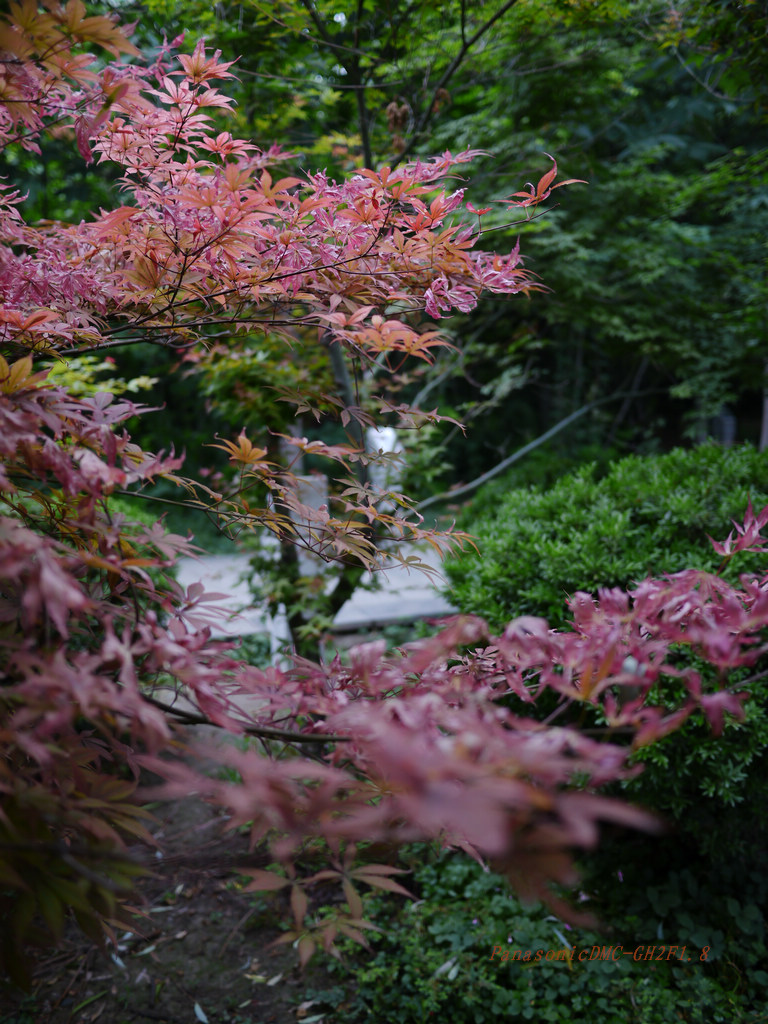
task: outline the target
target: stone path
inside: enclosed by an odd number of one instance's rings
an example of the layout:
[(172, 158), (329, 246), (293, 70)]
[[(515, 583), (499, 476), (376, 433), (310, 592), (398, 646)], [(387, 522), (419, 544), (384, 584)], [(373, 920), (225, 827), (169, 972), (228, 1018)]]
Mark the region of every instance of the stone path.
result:
[[(378, 627), (393, 623), (413, 621), (452, 614), (457, 610), (437, 591), (443, 579), (397, 566), (377, 575), (381, 585), (374, 591), (359, 589), (336, 616), (334, 626), (340, 632), (349, 632)], [(270, 617), (262, 606), (255, 605), (244, 577), (249, 571), (247, 555), (204, 555), (197, 559), (183, 558), (177, 564), (179, 582), (185, 587), (200, 581), (208, 591), (228, 595), (222, 606), (232, 613), (232, 618), (215, 631), (219, 635), (242, 635), (270, 633), (272, 650), (277, 651), (287, 638), (287, 627), (284, 615)], [(439, 572), (441, 561), (431, 549), (417, 551), (420, 559)]]

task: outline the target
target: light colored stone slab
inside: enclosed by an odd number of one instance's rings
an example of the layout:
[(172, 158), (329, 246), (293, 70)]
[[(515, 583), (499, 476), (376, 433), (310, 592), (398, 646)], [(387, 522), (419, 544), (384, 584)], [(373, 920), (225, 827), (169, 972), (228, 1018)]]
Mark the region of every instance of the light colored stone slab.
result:
[[(346, 631), (387, 624), (448, 615), (457, 610), (436, 590), (443, 580), (428, 576), (417, 570), (397, 566), (377, 574), (379, 588), (375, 590), (359, 589), (335, 617), (335, 628)], [(270, 617), (264, 608), (254, 604), (245, 576), (249, 571), (248, 555), (205, 555), (197, 559), (183, 558), (177, 564), (179, 582), (185, 587), (200, 581), (207, 591), (226, 595), (221, 605), (228, 615), (214, 631), (216, 635), (225, 636), (270, 632), (275, 652), (287, 638), (288, 633), (284, 615)], [(440, 561), (436, 553), (430, 549), (418, 552), (419, 558), (439, 572)]]

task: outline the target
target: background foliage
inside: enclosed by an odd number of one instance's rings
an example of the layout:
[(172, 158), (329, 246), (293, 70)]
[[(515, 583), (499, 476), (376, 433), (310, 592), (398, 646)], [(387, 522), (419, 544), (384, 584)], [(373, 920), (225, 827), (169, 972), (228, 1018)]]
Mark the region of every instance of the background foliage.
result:
[[(480, 222), (499, 239), (509, 218), (493, 200), (508, 174), (533, 179), (544, 151), (556, 154), (565, 175), (588, 179), (589, 188), (570, 188), (566, 202), (526, 224), (511, 227), (511, 237), (522, 231), (531, 267), (550, 289), (527, 306), (487, 300), (472, 320), (454, 316), (451, 333), (457, 351), (441, 353), (434, 367), (419, 367), (407, 393), (473, 425), (466, 438), (448, 426), (433, 432), (432, 444), (415, 453), (414, 481), (425, 496), (472, 478), (570, 413), (597, 399), (620, 396), (593, 410), (553, 443), (567, 455), (592, 442), (640, 452), (727, 430), (722, 415), (736, 415), (736, 437), (758, 443), (761, 431), (768, 197), (761, 46), (767, 18), (763, 4), (689, 3), (671, 8), (655, 0), (599, 3), (525, 2), (442, 5), (438, 16), (434, 5), (432, 4), (227, 3), (197, 8), (196, 29), (232, 54), (243, 53), (238, 65), (238, 116), (243, 129), (261, 142), (279, 136), (297, 151), (296, 164), (336, 170), (472, 145), (493, 154), (472, 169), (473, 205), (489, 209)], [(175, 32), (191, 5), (157, 0), (141, 8), (143, 30), (151, 46), (166, 28)]]

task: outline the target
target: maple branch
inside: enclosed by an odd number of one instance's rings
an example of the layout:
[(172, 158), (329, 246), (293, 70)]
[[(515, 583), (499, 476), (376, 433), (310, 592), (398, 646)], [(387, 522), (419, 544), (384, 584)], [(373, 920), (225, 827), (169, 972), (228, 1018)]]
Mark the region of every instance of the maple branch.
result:
[[(370, 255), (389, 227), (392, 211), (397, 205), (397, 201), (389, 204), (384, 217), (378, 227), (374, 236), (363, 251), (328, 263), (321, 261), (312, 266), (277, 274), (272, 272), (262, 283), (269, 283), (299, 276), (303, 276), (316, 271), (325, 271), (354, 264)], [(148, 312), (127, 326), (119, 326), (102, 333), (107, 334), (132, 329), (157, 329), (168, 330), (168, 325), (157, 325), (147, 323), (169, 312), (174, 314), (178, 308), (193, 305), (201, 301), (200, 296), (192, 296), (186, 299), (172, 301), (168, 300), (161, 308)], [(209, 319), (204, 319), (191, 323), (182, 320), (181, 326), (187, 328), (191, 326), (203, 326), (213, 323), (239, 323), (246, 322), (239, 309), (228, 321), (215, 314)], [(238, 294), (239, 289), (236, 285), (207, 294), (206, 299), (224, 299)], [(214, 243), (226, 233), (222, 232), (196, 251), (203, 252), (208, 245)], [(251, 319), (250, 323), (275, 323), (274, 319), (268, 321)], [(300, 322), (312, 323), (311, 315)], [(189, 261), (190, 252), (180, 254)], [(285, 321), (295, 327), (298, 320)], [(348, 268), (347, 274), (354, 276), (355, 272)], [(277, 264), (278, 267), (285, 254), (284, 252)], [(174, 287), (177, 294), (179, 285)], [(361, 271), (361, 277), (367, 275)], [(395, 272), (390, 275), (396, 278)]]
[[(267, 726), (249, 726), (242, 722), (243, 730), (246, 734), (261, 738), (283, 740), (290, 743), (307, 743), (349, 742), (353, 737), (333, 734), (309, 735)], [(207, 725), (219, 728), (226, 728), (213, 722), (206, 716), (170, 706), (144, 693), (144, 700), (166, 713), (178, 718), (186, 724), (195, 725)]]
[[(195, 347), (199, 342), (198, 338), (188, 341), (178, 341), (173, 339), (172, 335), (167, 334), (168, 328), (164, 326), (141, 325), (141, 329), (147, 331), (156, 330), (166, 332), (166, 337), (155, 338), (141, 337), (123, 339), (119, 338), (93, 345), (58, 349), (59, 356), (76, 356), (115, 348), (126, 347), (139, 344), (151, 344), (174, 350), (180, 350)], [(129, 327), (123, 327), (111, 329), (113, 334), (123, 330), (135, 329), (133, 324)], [(110, 334), (110, 330), (104, 330), (104, 335)], [(204, 326), (207, 324), (189, 325), (184, 326)]]

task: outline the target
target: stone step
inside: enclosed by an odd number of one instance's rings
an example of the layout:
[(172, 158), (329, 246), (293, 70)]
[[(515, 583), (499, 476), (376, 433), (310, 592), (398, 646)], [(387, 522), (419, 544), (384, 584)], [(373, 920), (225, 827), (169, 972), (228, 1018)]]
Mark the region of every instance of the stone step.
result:
[[(340, 632), (362, 631), (390, 624), (451, 615), (457, 611), (437, 589), (444, 580), (413, 568), (395, 566), (377, 574), (378, 588), (374, 590), (359, 588), (340, 610), (334, 621), (334, 628)], [(247, 582), (250, 572), (248, 555), (226, 554), (180, 559), (176, 564), (179, 583), (185, 588), (200, 581), (207, 591), (224, 595), (219, 605), (225, 615), (213, 631), (216, 636), (233, 636), (270, 633), (273, 650), (277, 650), (289, 637), (284, 613), (269, 617), (265, 608), (255, 603)], [(439, 556), (430, 549), (416, 553), (437, 574), (440, 568)], [(371, 582), (367, 573), (364, 582)]]

